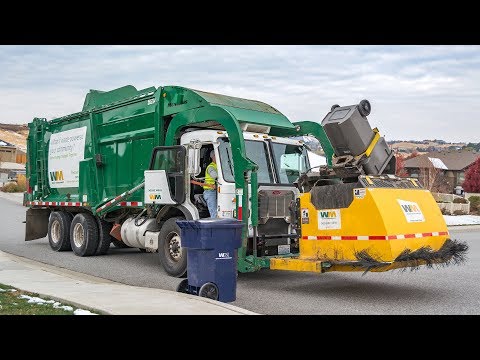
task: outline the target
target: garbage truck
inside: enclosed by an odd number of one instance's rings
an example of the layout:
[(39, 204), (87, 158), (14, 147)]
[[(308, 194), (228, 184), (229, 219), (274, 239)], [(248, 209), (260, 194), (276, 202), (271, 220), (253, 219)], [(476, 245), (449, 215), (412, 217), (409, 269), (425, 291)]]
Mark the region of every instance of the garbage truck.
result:
[[(164, 271), (174, 277), (185, 277), (187, 257), (176, 220), (194, 220), (211, 217), (202, 194), (206, 185), (205, 178), (211, 152), (215, 153), (218, 175), (214, 185), (217, 197), (217, 218), (236, 218), (243, 222), (242, 245), (237, 254), (238, 272), (253, 272), (264, 268), (321, 273), (331, 271), (381, 271), (463, 263), (469, 246), (464, 243), (450, 239), (448, 229), (432, 194), (416, 179), (395, 176), (395, 155), (376, 128), (372, 129), (367, 118), (372, 108), (368, 99), (349, 106), (333, 105), (321, 121), (292, 121), (274, 107), (262, 102), (175, 86), (152, 87), (140, 90), (129, 85), (109, 91), (91, 90), (86, 95), (82, 111), (50, 120), (35, 118), (28, 124), (27, 155), (27, 190), (24, 196), (26, 211), (25, 241), (47, 237), (53, 251), (72, 251), (79, 257), (106, 254), (111, 246), (137, 248), (145, 252), (155, 252)], [(326, 164), (314, 168), (310, 165), (305, 135), (318, 140), (326, 157)]]

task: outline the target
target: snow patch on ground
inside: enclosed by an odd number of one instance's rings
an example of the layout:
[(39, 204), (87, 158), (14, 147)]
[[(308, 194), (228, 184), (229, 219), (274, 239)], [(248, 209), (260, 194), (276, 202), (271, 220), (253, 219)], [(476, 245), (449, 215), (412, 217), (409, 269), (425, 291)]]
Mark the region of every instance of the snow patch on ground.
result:
[(98, 315), (90, 312), (91, 311), (81, 309), (77, 309), (74, 311), (74, 315)]
[(447, 226), (471, 225), (480, 225), (480, 216), (474, 215), (456, 215), (458, 216), (450, 215), (443, 215), (446, 222)]
[(97, 315), (95, 314), (90, 312), (90, 311), (82, 309), (75, 309), (71, 306), (66, 305), (62, 305), (60, 302), (53, 300), (45, 300), (41, 298), (37, 297), (33, 297), (28, 295), (23, 295), (23, 294), (19, 296), (19, 298), (24, 299), (26, 299), (28, 303), (34, 303), (40, 305), (52, 305), (54, 309), (55, 308), (58, 309), (62, 309), (66, 311), (71, 311), (75, 315)]

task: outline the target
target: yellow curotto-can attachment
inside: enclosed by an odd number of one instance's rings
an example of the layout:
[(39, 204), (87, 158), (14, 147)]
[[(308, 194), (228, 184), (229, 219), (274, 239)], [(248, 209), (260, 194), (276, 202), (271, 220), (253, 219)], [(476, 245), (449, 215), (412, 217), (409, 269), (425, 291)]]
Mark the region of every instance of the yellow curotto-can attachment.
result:
[(410, 268), (415, 269), (422, 265), (432, 266), (463, 263), (468, 248), (466, 244), (449, 239), (449, 233), (443, 216), (430, 191), (423, 189), (413, 180), (410, 187), (395, 187), (393, 180), (384, 179), (380, 182), (374, 178), (365, 176), (356, 184), (339, 184), (315, 187), (311, 191), (300, 196), (301, 235), (300, 240), (300, 255), (295, 258), (275, 258), (270, 260), (270, 269), (323, 272), (328, 271), (385, 271), (398, 268)]

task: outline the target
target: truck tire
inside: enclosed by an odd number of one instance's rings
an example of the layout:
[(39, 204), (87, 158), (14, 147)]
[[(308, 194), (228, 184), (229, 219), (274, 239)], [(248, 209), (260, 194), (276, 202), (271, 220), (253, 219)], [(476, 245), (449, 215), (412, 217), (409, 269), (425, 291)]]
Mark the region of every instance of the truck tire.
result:
[(99, 218), (95, 218), (97, 219), (98, 233), (99, 235), (98, 246), (95, 252), (95, 255), (103, 255), (107, 253), (110, 247), (111, 241), (112, 241), (111, 237), (110, 232), (112, 228), (113, 224)]
[(182, 220), (185, 218), (179, 217), (175, 217), (166, 220), (159, 232), (159, 238), (158, 251), (160, 262), (163, 267), (168, 274), (175, 277), (181, 277), (185, 276), (187, 269), (187, 253), (186, 249), (181, 247), (180, 230), (179, 226), (176, 224), (176, 220)]
[(70, 242), (70, 225), (72, 221), (72, 216), (68, 213), (60, 211), (55, 211), (50, 214), (48, 226), (48, 238), (50, 246), (54, 251), (67, 251), (72, 250)]
[(79, 213), (73, 218), (70, 229), (70, 240), (72, 249), (76, 256), (81, 256), (81, 257), (94, 255), (99, 245), (99, 232), (96, 219), (90, 213)]

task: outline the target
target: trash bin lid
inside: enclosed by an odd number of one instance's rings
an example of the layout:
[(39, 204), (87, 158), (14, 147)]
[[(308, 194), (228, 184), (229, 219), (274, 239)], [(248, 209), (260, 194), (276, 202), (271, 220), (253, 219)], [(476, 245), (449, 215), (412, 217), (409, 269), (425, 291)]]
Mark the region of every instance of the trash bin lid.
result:
[(191, 220), (177, 220), (176, 222), (179, 226), (181, 228), (193, 227), (198, 228), (211, 228), (242, 227), (243, 225), (243, 221), (232, 218), (205, 218), (207, 219)]

